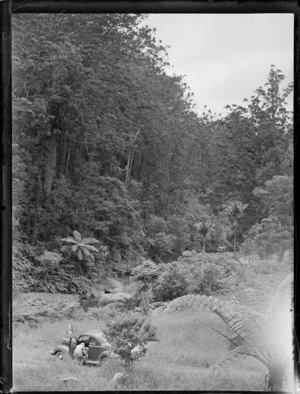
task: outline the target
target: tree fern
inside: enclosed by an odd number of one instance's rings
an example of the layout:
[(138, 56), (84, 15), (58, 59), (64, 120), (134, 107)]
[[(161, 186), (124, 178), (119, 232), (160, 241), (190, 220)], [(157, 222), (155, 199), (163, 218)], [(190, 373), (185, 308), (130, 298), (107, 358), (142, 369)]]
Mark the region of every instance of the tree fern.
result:
[[(237, 355), (251, 356), (259, 361), (267, 367), (269, 372), (268, 381), (268, 388), (271, 390), (282, 390), (283, 386), (283, 382), (285, 378), (289, 379), (288, 372), (292, 359), (292, 320), (291, 316), (292, 288), (292, 276), (290, 273), (281, 283), (273, 293), (269, 295), (260, 291), (249, 289), (244, 290), (238, 294), (234, 293), (232, 299), (228, 301), (222, 301), (212, 296), (208, 297), (201, 295), (189, 295), (181, 297), (171, 302), (165, 310), (165, 312), (173, 312), (177, 310), (181, 310), (192, 309), (198, 311), (202, 308), (211, 311), (221, 318), (234, 335), (229, 337), (221, 333), (232, 345), (230, 350), (225, 359), (231, 358)], [(211, 328), (216, 331), (212, 326)]]
[(81, 234), (77, 231), (75, 229), (73, 233), (74, 237), (72, 237), (62, 238), (62, 241), (66, 242), (73, 245), (67, 245), (62, 247), (62, 250), (67, 250), (71, 249), (72, 252), (76, 254), (77, 258), (81, 261), (83, 258), (85, 256), (89, 258), (93, 261), (94, 261), (94, 257), (92, 253), (90, 252), (98, 252), (98, 249), (91, 245), (90, 244), (98, 243), (99, 241), (93, 238), (83, 238), (82, 240)]

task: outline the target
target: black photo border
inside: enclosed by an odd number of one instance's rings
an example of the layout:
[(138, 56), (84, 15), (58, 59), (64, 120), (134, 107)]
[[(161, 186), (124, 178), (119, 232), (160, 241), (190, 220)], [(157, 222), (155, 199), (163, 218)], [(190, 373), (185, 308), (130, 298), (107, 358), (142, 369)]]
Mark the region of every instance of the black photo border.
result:
[(245, 14), (250, 13), (290, 13), (294, 14), (294, 142), (294, 257), (294, 334), (295, 370), (296, 376), (299, 376), (299, 357), (298, 330), (300, 313), (298, 288), (299, 284), (299, 270), (298, 266), (299, 246), (299, 203), (300, 199), (299, 190), (300, 176), (298, 131), (299, 127), (299, 108), (300, 104), (299, 91), (299, 46), (300, 2), (296, 0), (242, 1), (204, 0), (192, 1), (188, 0), (172, 1), (166, 0), (162, 1), (92, 0), (88, 1), (80, 0), (67, 1), (49, 0), (32, 1), (24, 0), (0, 0), (1, 58), (1, 103), (0, 112), (2, 145), (1, 143), (2, 170), (1, 185), (2, 197), (1, 220), (1, 287), (0, 291), (1, 309), (1, 377), (0, 382), (2, 392), (10, 392), (12, 384), (12, 248), (12, 152), (11, 67), (11, 22), (12, 14), (20, 13), (172, 13)]

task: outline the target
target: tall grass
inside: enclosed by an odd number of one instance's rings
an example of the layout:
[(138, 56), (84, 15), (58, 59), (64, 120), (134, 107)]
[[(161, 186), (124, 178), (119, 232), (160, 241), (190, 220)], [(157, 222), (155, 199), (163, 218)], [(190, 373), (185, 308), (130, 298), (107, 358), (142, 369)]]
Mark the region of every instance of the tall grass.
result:
[[(153, 317), (154, 322), (158, 327), (158, 336), (161, 341), (148, 344), (148, 351), (143, 359), (135, 364), (131, 375), (121, 389), (130, 390), (262, 390), (266, 371), (254, 360), (240, 360), (232, 362), (221, 369), (215, 368), (217, 362), (226, 352), (227, 343), (225, 339), (204, 325), (200, 321), (213, 326), (221, 331), (226, 333), (226, 328), (221, 320), (213, 314), (201, 312), (198, 317), (190, 311), (184, 311), (171, 314), (163, 314)], [(70, 360), (63, 362), (58, 361), (49, 353), (65, 334), (70, 320), (65, 319), (59, 322), (44, 324), (35, 329), (20, 326), (14, 329), (13, 354), (13, 371), (14, 391), (92, 391), (113, 390), (111, 380), (116, 372), (123, 372), (123, 367), (118, 360), (110, 360), (100, 367), (83, 367)], [(78, 334), (88, 329), (104, 329), (104, 323), (96, 320), (83, 320), (73, 322)]]

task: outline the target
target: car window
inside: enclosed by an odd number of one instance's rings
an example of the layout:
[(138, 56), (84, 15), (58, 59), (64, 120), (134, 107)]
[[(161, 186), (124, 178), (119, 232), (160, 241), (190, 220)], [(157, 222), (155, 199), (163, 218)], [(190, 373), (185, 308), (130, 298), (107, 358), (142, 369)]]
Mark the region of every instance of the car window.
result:
[(78, 340), (79, 341), (88, 341), (90, 337), (86, 335), (83, 335), (79, 337)]
[(91, 337), (90, 336), (90, 340), (89, 345), (92, 346), (97, 346), (98, 344), (95, 338)]
[(91, 337), (87, 335), (83, 335), (79, 337), (78, 340), (78, 341), (82, 342), (80, 341), (88, 342), (89, 340), (89, 345), (92, 346), (98, 346), (98, 344), (97, 340), (93, 337)]

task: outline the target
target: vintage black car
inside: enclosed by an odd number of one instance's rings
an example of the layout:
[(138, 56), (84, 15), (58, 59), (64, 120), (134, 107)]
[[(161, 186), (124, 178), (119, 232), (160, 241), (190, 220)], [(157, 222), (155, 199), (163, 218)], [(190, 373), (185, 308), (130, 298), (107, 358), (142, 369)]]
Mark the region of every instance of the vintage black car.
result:
[(115, 356), (111, 350), (111, 346), (106, 340), (104, 334), (100, 331), (88, 331), (78, 336), (78, 338), (75, 337), (71, 338), (62, 338), (61, 343), (57, 346), (50, 353), (55, 356), (59, 360), (63, 360), (67, 357), (73, 358), (74, 351), (77, 345), (81, 343), (88, 343), (89, 347), (87, 358), (84, 360), (84, 364), (100, 366), (102, 362), (106, 357), (111, 358)]

